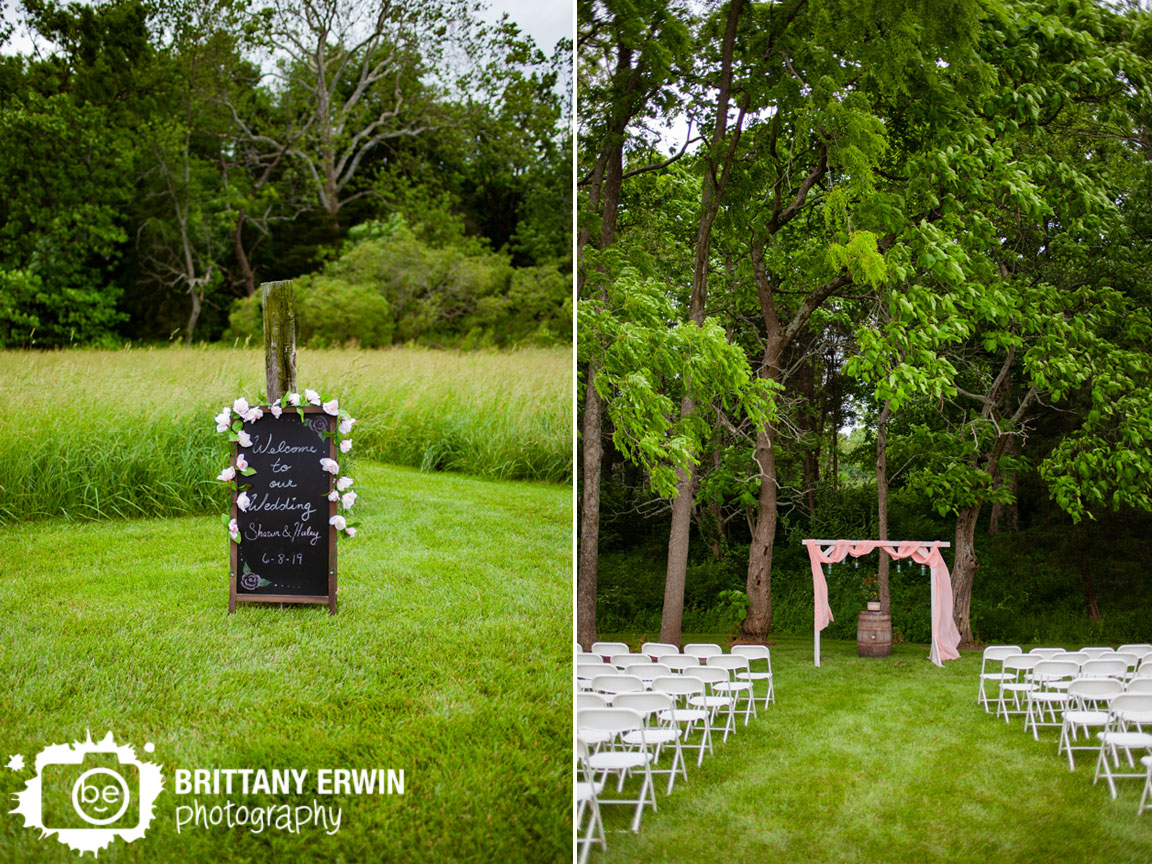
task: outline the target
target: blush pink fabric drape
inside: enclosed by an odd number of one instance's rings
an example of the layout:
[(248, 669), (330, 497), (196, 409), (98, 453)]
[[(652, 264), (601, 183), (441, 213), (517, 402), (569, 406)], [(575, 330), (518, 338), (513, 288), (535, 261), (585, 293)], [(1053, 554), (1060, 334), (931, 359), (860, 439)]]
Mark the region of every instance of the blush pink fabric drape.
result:
[(870, 540), (853, 542), (848, 540), (837, 540), (826, 553), (815, 541), (810, 540), (805, 543), (808, 549), (813, 577), (815, 605), (814, 616), (814, 629), (821, 632), (834, 619), (828, 601), (828, 589), (821, 565), (842, 562), (847, 555), (858, 557), (880, 548), (895, 560), (910, 557), (914, 562), (928, 565), (932, 573), (931, 588), (934, 598), (935, 616), (932, 622), (933, 660), (939, 667), (944, 660), (959, 659), (960, 634), (953, 619), (953, 601), (950, 574), (938, 547), (918, 542), (906, 542), (897, 547), (887, 542)]

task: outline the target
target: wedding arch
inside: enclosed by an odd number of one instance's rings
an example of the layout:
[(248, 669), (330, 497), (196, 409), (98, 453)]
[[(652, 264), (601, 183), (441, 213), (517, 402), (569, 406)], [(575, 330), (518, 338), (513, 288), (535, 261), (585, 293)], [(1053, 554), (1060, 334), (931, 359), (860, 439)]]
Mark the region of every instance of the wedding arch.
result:
[(953, 618), (953, 601), (950, 575), (939, 549), (949, 547), (950, 543), (939, 541), (902, 541), (805, 539), (804, 543), (809, 553), (814, 585), (814, 665), (820, 667), (820, 633), (834, 619), (828, 601), (828, 588), (821, 564), (839, 563), (848, 555), (856, 558), (880, 548), (894, 560), (909, 558), (916, 563), (929, 565), (931, 577), (931, 608), (932, 638), (930, 656), (931, 662), (941, 667), (944, 661), (959, 658), (958, 646), (961, 638)]

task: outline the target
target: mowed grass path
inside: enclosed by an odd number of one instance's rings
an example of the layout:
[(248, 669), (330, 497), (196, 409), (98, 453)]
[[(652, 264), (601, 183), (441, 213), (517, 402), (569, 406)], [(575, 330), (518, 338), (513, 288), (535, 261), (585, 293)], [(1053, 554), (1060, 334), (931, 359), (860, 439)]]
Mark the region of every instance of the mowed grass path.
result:
[[(772, 650), (778, 702), (716, 749), (700, 770), (689, 764), (689, 781), (666, 796), (658, 789), (658, 812), (647, 811), (639, 836), (612, 831), (627, 826), (623, 807), (607, 807), (608, 853), (593, 852), (590, 862), (692, 862), (858, 862), (862, 864), (1019, 862), (1023, 863), (1152, 862), (1152, 814), (1136, 815), (1141, 785), (1134, 780), (1119, 781), (1120, 797), (1113, 802), (1104, 783), (1092, 786), (1094, 758), (1078, 753), (1075, 773), (1057, 752), (1058, 729), (1042, 729), (1039, 744), (1015, 717), (1009, 725), (986, 714), (975, 702), (981, 652), (970, 652), (938, 669), (928, 662), (926, 646), (896, 646), (890, 659), (857, 659), (855, 643), (824, 641), (821, 668), (813, 668), (811, 640), (782, 639)], [(685, 641), (717, 641), (717, 634), (692, 634)], [(603, 636), (641, 644), (633, 636)]]
[[(339, 614), (330, 618), (323, 607), (244, 606), (227, 616), (227, 540), (217, 516), (78, 524), (40, 522), (0, 528), (0, 791), (6, 803), (32, 774), (31, 762), (42, 747), (112, 730), (120, 742), (153, 743), (167, 783), (148, 836), (127, 846), (120, 840), (99, 855), (99, 861), (253, 862), (258, 861), (568, 861), (571, 853), (570, 706), (571, 491), (564, 486), (497, 482), (361, 463), (356, 468), (361, 533), (339, 545)], [(343, 809), (342, 828), (334, 837), (309, 829), (302, 836), (222, 828), (175, 831), (175, 807), (192, 797), (172, 794), (172, 769), (181, 768), (390, 768), (406, 770), (405, 796), (320, 798)], [(77, 853), (23, 825), (8, 803), (0, 817), (0, 862), (77, 861)], [(311, 803), (305, 798), (232, 797), (249, 805)], [(11, 754), (23, 754), (30, 767), (17, 774), (2, 766)], [(200, 798), (209, 807), (228, 799)]]

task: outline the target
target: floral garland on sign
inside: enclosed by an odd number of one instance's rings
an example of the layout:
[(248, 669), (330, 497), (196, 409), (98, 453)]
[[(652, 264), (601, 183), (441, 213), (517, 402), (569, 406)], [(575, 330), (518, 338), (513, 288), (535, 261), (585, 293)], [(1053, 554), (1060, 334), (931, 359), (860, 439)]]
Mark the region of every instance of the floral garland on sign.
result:
[[(243, 423), (256, 423), (267, 413), (279, 419), (285, 411), (296, 410), (302, 422), (308, 422), (301, 402), (322, 408), (324, 413), (339, 419), (336, 432), (317, 429), (318, 434), (329, 440), (339, 437), (338, 450), (343, 454), (350, 452), (353, 442), (348, 436), (357, 420), (340, 407), (337, 399), (325, 401), (315, 390), (306, 389), (302, 397), (299, 393), (286, 393), (278, 402), (266, 407), (250, 406), (244, 397), (236, 399), (230, 407), (226, 405), (215, 419), (217, 433), (228, 435), (228, 440), (244, 448), (253, 446), (250, 435), (243, 430)], [(338, 503), (342, 513), (331, 516), (328, 523), (349, 537), (354, 537), (359, 523), (347, 521), (357, 499), (357, 493), (351, 489), (355, 481), (350, 477), (340, 475), (340, 465), (336, 460), (326, 457), (319, 460), (322, 470), (333, 475), (333, 486), (327, 497), (329, 501)], [(237, 453), (236, 462), (225, 467), (215, 479), (230, 485), (237, 493), (235, 501), (238, 510), (245, 512), (252, 503), (247, 493), (250, 484), (240, 484), (236, 476), (247, 477), (257, 473), (248, 463), (243, 451)], [(221, 517), (233, 542), (239, 544), (241, 540), (236, 519), (232, 518), (230, 512), (224, 512)]]

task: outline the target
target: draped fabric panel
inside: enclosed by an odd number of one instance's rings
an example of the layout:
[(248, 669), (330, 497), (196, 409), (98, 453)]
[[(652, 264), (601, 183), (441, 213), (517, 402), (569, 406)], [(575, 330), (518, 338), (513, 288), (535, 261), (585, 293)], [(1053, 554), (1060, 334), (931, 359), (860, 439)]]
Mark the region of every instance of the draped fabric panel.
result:
[(817, 632), (823, 630), (834, 619), (828, 601), (828, 590), (821, 564), (841, 563), (848, 555), (859, 557), (880, 548), (895, 560), (907, 558), (930, 567), (935, 614), (932, 623), (932, 661), (939, 666), (946, 660), (958, 659), (960, 635), (953, 618), (953, 601), (950, 574), (938, 546), (917, 542), (907, 542), (897, 546), (885, 541), (869, 540), (861, 541), (839, 540), (824, 550), (812, 539), (805, 542), (809, 552), (814, 588), (814, 627)]

